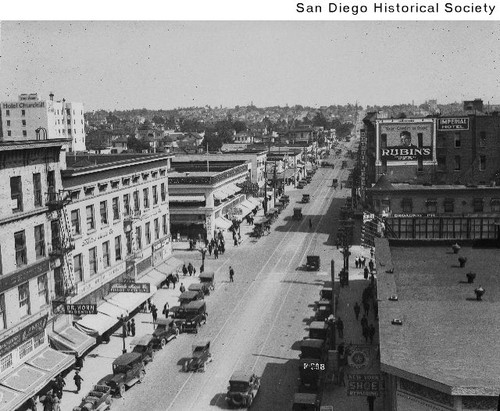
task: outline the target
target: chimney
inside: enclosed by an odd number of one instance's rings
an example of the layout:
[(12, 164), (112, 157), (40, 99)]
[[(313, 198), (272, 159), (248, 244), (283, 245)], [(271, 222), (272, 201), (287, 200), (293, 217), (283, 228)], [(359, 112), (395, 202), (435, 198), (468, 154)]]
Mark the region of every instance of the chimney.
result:
[(51, 91), (51, 93), (49, 95), (50, 100), (53, 101), (54, 95)]

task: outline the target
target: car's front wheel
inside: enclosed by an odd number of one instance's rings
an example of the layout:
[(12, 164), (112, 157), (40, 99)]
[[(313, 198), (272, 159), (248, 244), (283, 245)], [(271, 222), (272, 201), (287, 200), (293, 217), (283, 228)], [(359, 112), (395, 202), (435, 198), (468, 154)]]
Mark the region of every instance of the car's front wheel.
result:
[(124, 384), (120, 384), (118, 387), (119, 396), (122, 397), (124, 396), (126, 388)]
[(166, 345), (166, 339), (164, 338), (162, 338), (160, 342), (161, 349), (162, 348)]
[(139, 382), (142, 383), (145, 377), (145, 371), (143, 370), (141, 370), (139, 376)]

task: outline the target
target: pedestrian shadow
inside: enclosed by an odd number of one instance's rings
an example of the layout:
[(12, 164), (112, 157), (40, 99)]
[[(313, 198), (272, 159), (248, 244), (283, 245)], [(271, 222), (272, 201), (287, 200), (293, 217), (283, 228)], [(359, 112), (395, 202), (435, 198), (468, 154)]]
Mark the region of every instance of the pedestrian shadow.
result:
[(219, 408), (220, 409), (225, 409), (230, 410), (228, 409), (233, 409), (233, 407), (230, 407), (226, 400), (225, 401), (226, 393), (216, 393), (210, 402), (210, 406), (215, 406)]

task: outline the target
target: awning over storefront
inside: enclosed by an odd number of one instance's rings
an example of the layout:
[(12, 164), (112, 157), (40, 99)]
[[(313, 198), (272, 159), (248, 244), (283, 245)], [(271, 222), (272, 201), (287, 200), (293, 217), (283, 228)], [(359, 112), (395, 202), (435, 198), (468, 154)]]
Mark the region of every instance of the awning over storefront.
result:
[(242, 205), (247, 208), (251, 210), (252, 212), (255, 207), (255, 206), (252, 202), (247, 199), (246, 199), (239, 204)]
[(232, 194), (234, 194), (240, 192), (242, 189), (239, 187), (234, 183), (229, 183), (228, 185), (224, 187), (224, 189)]
[(41, 351), (25, 363), (15, 369), (0, 381), (0, 411), (10, 411), (17, 408), (21, 405), (29, 398), (33, 396), (38, 392), (46, 385), (58, 374), (72, 365), (75, 360), (74, 356), (68, 355), (55, 350), (47, 346)]
[(111, 317), (105, 314), (99, 313), (94, 315), (86, 315), (80, 320), (75, 323), (75, 327), (81, 331), (85, 333), (94, 337), (100, 336), (110, 329), (118, 323), (119, 319), (118, 317)]
[(95, 338), (89, 336), (83, 333), (72, 326), (68, 326), (59, 331), (51, 333), (49, 337), (53, 346), (60, 351), (66, 351), (73, 352), (80, 356), (91, 347), (96, 344)]
[(218, 217), (217, 219), (216, 217), (215, 224), (216, 228), (224, 229), (225, 230), (229, 229), (232, 225), (232, 222), (223, 217)]
[(244, 202), (238, 204), (234, 207), (236, 208), (241, 212), (237, 215), (235, 217), (242, 219), (246, 216), (251, 213), (254, 207), (251, 204), (249, 208)]
[(157, 292), (156, 286), (152, 285), (151, 284), (150, 293), (145, 293), (123, 292), (117, 293), (106, 301), (118, 307), (123, 307), (130, 313), (133, 311), (149, 298)]
[(157, 287), (164, 281), (166, 280), (166, 275), (160, 272), (155, 269), (152, 269), (145, 275), (140, 278), (140, 282), (146, 282)]
[(253, 197), (249, 197), (251, 198), (247, 198), (247, 202), (248, 201), (253, 204), (254, 207), (260, 207), (261, 205), (261, 200), (258, 199)]
[(203, 195), (170, 195), (169, 198), (169, 202), (205, 202), (205, 196)]
[(231, 193), (230, 193), (223, 188), (218, 188), (220, 189), (215, 190), (213, 194), (215, 199), (221, 201), (233, 194)]
[(104, 302), (97, 307), (98, 312), (109, 316), (115, 318), (120, 318), (120, 316), (128, 316), (129, 312), (125, 308), (112, 304), (108, 302)]

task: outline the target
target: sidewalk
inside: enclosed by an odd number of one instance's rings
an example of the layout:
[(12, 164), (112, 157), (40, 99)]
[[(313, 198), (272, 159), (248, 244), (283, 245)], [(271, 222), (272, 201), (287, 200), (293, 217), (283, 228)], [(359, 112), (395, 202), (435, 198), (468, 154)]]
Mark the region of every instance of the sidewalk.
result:
[[(337, 318), (341, 317), (344, 324), (344, 338), (340, 339), (337, 332), (337, 345), (342, 341), (347, 347), (351, 342), (358, 354), (359, 352), (357, 364), (351, 360), (345, 370), (345, 386), (328, 383), (324, 388), (322, 405), (334, 405), (335, 411), (358, 411), (369, 410), (366, 396), (347, 396), (348, 376), (352, 374), (380, 374), (380, 364), (378, 356), (378, 345), (379, 341), (378, 328), (378, 322), (375, 318), (372, 303), (367, 317), (369, 325), (373, 324), (377, 330), (375, 334), (373, 344), (367, 343), (362, 335), (362, 329), (360, 321), (363, 315), (362, 298), (362, 291), (370, 284), (370, 280), (364, 280), (363, 269), (355, 268), (355, 258), (360, 255), (365, 257), (367, 266), (370, 259), (370, 249), (356, 245), (351, 247), (351, 255), (349, 261), (349, 286), (340, 287), (338, 273), (342, 265), (343, 257), (339, 250), (334, 250), (334, 258), (338, 267), (335, 278), (336, 282), (335, 287), (339, 289), (339, 301), (337, 309)], [(378, 396), (375, 402), (375, 411), (383, 411), (383, 398)], [(361, 308), (361, 312), (357, 321), (354, 312), (354, 306), (357, 301)]]

